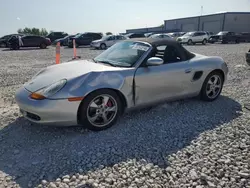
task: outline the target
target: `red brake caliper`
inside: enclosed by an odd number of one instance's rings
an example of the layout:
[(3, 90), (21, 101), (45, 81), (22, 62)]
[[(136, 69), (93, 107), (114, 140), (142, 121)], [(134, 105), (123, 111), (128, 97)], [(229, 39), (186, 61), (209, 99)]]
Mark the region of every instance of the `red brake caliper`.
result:
[(107, 103), (107, 107), (112, 107), (112, 102), (109, 100)]

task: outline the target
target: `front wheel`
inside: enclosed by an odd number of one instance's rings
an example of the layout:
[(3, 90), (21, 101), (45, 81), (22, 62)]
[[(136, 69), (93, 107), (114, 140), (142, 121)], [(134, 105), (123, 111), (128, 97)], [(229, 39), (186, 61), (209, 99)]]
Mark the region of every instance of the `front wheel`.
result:
[(102, 43), (100, 46), (101, 51), (102, 50), (106, 49), (106, 44)]
[(187, 43), (189, 45), (193, 44), (192, 40), (190, 38)]
[(121, 114), (123, 110), (123, 106), (119, 97), (114, 91), (106, 89), (102, 89), (94, 92), (90, 94), (85, 98), (83, 100), (80, 106), (78, 115), (79, 123), (89, 129), (95, 131), (99, 131), (104, 130), (114, 125), (118, 118)]
[(224, 81), (223, 78), (222, 74), (219, 72), (215, 71), (211, 73), (210, 73), (205, 80), (202, 87), (200, 94), (201, 99), (205, 101), (212, 101), (216, 100), (219, 96), (222, 90)]

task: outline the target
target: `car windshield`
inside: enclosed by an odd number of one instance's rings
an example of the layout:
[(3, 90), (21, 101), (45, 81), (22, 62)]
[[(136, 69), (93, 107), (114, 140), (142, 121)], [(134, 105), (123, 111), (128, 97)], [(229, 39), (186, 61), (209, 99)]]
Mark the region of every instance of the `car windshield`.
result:
[(75, 38), (77, 38), (81, 36), (82, 34), (83, 33), (78, 33), (80, 34), (75, 35)]
[(220, 32), (218, 33), (216, 34), (218, 35), (225, 35), (229, 32)]
[(183, 35), (184, 36), (191, 36), (196, 32), (189, 32)]
[(128, 41), (123, 41), (125, 42), (121, 42), (117, 43), (105, 51), (95, 58), (94, 59), (95, 62), (99, 63), (103, 63), (108, 64), (113, 66), (124, 67), (130, 67), (134, 65), (144, 53), (146, 53), (150, 48), (150, 46), (151, 45), (140, 42)]
[(106, 40), (110, 38), (112, 36), (110, 35), (106, 36), (104, 36), (103, 35), (102, 40)]

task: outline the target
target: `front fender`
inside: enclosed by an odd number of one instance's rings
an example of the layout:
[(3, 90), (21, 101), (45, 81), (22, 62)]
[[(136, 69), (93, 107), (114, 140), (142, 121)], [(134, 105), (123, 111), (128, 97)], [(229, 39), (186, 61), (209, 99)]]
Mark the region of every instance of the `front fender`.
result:
[(117, 90), (123, 95), (126, 100), (127, 104), (127, 108), (133, 106), (133, 83), (134, 69), (126, 69), (128, 70), (115, 71), (97, 72), (93, 72), (83, 75), (68, 81), (67, 85), (59, 92), (53, 97), (56, 99), (62, 98), (81, 97), (85, 97), (90, 93), (96, 90), (101, 89), (110, 89)]

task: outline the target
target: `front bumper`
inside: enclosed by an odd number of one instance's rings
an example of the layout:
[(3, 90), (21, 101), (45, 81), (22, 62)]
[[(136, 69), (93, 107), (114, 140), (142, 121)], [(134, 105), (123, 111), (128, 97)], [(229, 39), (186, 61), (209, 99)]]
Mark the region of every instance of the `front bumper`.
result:
[(49, 100), (51, 99), (39, 100), (33, 100), (28, 96), (32, 93), (28, 91), (23, 87), (19, 89), (18, 89), (15, 96), (16, 101), (19, 107), (21, 112), (25, 118), (32, 122), (45, 125), (64, 126), (72, 126), (77, 125), (77, 114), (78, 108), (80, 104), (80, 101), (73, 102), (69, 102), (67, 99)]

